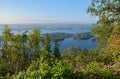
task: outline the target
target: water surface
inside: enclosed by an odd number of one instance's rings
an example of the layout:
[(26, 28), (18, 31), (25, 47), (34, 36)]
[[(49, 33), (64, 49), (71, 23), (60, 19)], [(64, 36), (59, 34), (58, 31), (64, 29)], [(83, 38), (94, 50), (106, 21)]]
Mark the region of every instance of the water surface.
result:
[(97, 46), (95, 41), (92, 41), (92, 38), (83, 40), (79, 40), (72, 38), (65, 38), (65, 39), (59, 42), (60, 47), (58, 48), (61, 50), (63, 50), (69, 47), (77, 47), (89, 49), (93, 48), (97, 48), (95, 47)]
[[(22, 33), (26, 31), (26, 30), (30, 32), (32, 31), (32, 29), (36, 27), (37, 28), (41, 28), (41, 32), (42, 34), (49, 33), (59, 33), (57, 32), (62, 33), (67, 33), (72, 34), (81, 33), (90, 32), (92, 27), (90, 25), (82, 24), (75, 23), (71, 24), (73, 23), (65, 24), (60, 24), (56, 23), (58, 24), (52, 23), (54, 24), (50, 23), (52, 24), (30, 24), (32, 25), (28, 24), (12, 24), (7, 26), (12, 29), (12, 33), (18, 34), (16, 33)], [(96, 46), (96, 42), (91, 40), (92, 39), (79, 40), (72, 38), (65, 38), (64, 40), (60, 41), (59, 42), (60, 46), (59, 48), (60, 50), (64, 50), (64, 49), (69, 47), (72, 46), (77, 46), (81, 48), (88, 48), (86, 49), (95, 48)], [(0, 35), (2, 35), (2, 32), (5, 27), (3, 26), (5, 25), (0, 25)]]

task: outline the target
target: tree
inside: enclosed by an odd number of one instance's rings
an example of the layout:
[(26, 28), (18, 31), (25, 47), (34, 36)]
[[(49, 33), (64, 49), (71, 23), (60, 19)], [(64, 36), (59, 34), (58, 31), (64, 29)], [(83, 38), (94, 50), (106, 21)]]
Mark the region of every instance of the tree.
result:
[(48, 51), (48, 52), (52, 52), (51, 51), (50, 47), (51, 49), (51, 43), (50, 45), (51, 41), (50, 38), (48, 34), (46, 34), (44, 40), (43, 38), (44, 42), (44, 49)]
[(94, 16), (98, 16), (99, 18), (98, 23), (100, 24), (102, 24), (105, 25), (103, 24), (112, 25), (110, 24), (114, 25), (118, 24), (120, 21), (120, 7), (119, 3), (120, 5), (120, 0), (92, 0), (91, 3), (91, 4), (88, 8), (87, 12)]
[(54, 54), (55, 58), (60, 59), (61, 59), (61, 55), (59, 49), (59, 45), (56, 41), (55, 43), (54, 48)]
[(76, 56), (80, 53), (81, 49), (78, 47), (69, 47), (67, 48), (62, 52), (66, 53), (70, 53), (74, 55), (75, 56)]
[(110, 25), (107, 25), (103, 26), (94, 26), (92, 30), (92, 33), (96, 36), (96, 40), (98, 44), (98, 45), (100, 48), (104, 48), (107, 47), (108, 43), (108, 39), (110, 36), (114, 27)]
[(109, 40), (108, 38), (108, 43), (110, 47), (111, 48), (115, 51), (120, 53), (120, 24), (118, 24), (113, 30), (112, 35), (111, 33)]
[[(2, 71), (2, 74), (5, 75), (8, 73), (10, 73), (10, 75), (15, 74), (16, 74), (20, 71), (26, 68), (29, 64), (29, 57), (28, 59), (29, 55), (28, 57), (29, 54), (27, 46), (29, 46), (25, 43), (27, 43), (26, 33), (22, 34), (15, 34), (11, 33), (11, 30), (7, 27), (3, 30), (3, 34), (2, 39), (3, 39), (2, 44), (2, 55), (0, 57), (1, 61), (0, 65), (2, 66), (2, 69), (7, 69), (4, 71)], [(24, 61), (28, 60), (27, 61), (27, 62)], [(3, 65), (4, 64), (6, 65)]]
[(28, 41), (30, 50), (30, 54), (32, 58), (32, 60), (37, 60), (35, 59), (39, 58), (42, 47), (42, 41), (41, 43), (42, 37), (40, 33), (40, 29), (38, 28), (34, 28), (32, 32), (30, 33), (29, 33), (28, 37)]
[(39, 58), (42, 45), (41, 42), (41, 37), (40, 30), (38, 29), (34, 29), (32, 33), (28, 34), (27, 33), (26, 35), (27, 31), (21, 34), (15, 34), (11, 33), (11, 30), (7, 27), (3, 30), (2, 43), (2, 55), (0, 57), (0, 77), (1, 75), (4, 76), (8, 74), (6, 73), (10, 73), (10, 76), (14, 74), (14, 75), (18, 74), (19, 71), (26, 70), (32, 60), (37, 60), (37, 58)]
[(99, 17), (96, 27), (95, 26), (92, 30), (93, 34), (95, 34), (100, 45), (101, 46), (102, 44), (102, 47), (107, 47), (108, 43), (108, 39), (110, 36), (114, 28), (118, 23), (119, 25), (120, 19), (120, 7), (119, 3), (120, 5), (120, 0), (92, 0), (91, 3), (91, 4), (88, 8), (87, 12), (91, 14), (93, 16), (97, 16)]

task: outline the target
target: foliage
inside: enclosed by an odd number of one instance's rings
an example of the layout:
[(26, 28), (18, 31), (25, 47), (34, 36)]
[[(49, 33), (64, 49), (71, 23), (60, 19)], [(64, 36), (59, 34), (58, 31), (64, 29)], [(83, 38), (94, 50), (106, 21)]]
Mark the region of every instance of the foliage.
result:
[(88, 64), (87, 65), (85, 68), (85, 71), (86, 69), (88, 73), (93, 73), (94, 74), (100, 70), (102, 68), (103, 64), (104, 63), (99, 63), (94, 61), (92, 62), (91, 62)]
[[(61, 52), (62, 52), (62, 56), (61, 54), (59, 50), (59, 45), (57, 44), (55, 45), (55, 49), (54, 53), (51, 53), (50, 48), (50, 40), (49, 35), (45, 35), (44, 37), (41, 36), (40, 31), (41, 30), (35, 29), (34, 28), (33, 32), (27, 33), (27, 31), (21, 34), (13, 34), (10, 29), (6, 27), (4, 31), (3, 32), (3, 39), (2, 44), (3, 42), (2, 54), (0, 57), (0, 74), (1, 78), (6, 78), (25, 79), (35, 79), (33, 78), (40, 79), (80, 79), (78, 78), (85, 79), (110, 79), (119, 79), (119, 72), (120, 67), (119, 66), (120, 61), (119, 48), (115, 47), (116, 46), (111, 46), (113, 38), (111, 37), (115, 32), (115, 34), (119, 33), (119, 26), (117, 26), (112, 33), (108, 41), (109, 46), (101, 50), (97, 49), (81, 49), (77, 47), (70, 47)], [(114, 44), (119, 46), (119, 43), (116, 41), (114, 41), (118, 43), (114, 43)], [(116, 35), (115, 38), (117, 38)], [(43, 40), (44, 38), (44, 42)]]
[(103, 26), (94, 26), (94, 29), (93, 27), (92, 32), (96, 37), (99, 48), (103, 48), (107, 47), (108, 42), (108, 38), (109, 38), (112, 32), (113, 28), (113, 26), (107, 25)]
[(109, 45), (114, 51), (115, 49), (115, 51), (120, 53), (120, 25), (117, 25), (113, 30), (112, 34), (111, 34), (109, 39), (108, 40)]
[(27, 78), (31, 79), (35, 78), (40, 79), (72, 79), (70, 78), (74, 79), (78, 79), (80, 78), (84, 79), (87, 79), (87, 75), (81, 71), (74, 71), (72, 67), (69, 65), (64, 64), (61, 60), (55, 60), (54, 64), (51, 66), (47, 63), (49, 62), (45, 62), (42, 57), (41, 57), (39, 61), (35, 62), (32, 63), (28, 68), (26, 72), (21, 72), (14, 78), (19, 79), (24, 79), (22, 78), (29, 79)]
[(61, 54), (59, 50), (59, 45), (56, 41), (55, 43), (54, 48), (54, 53), (53, 53), (55, 57), (55, 58), (60, 59), (61, 59)]
[(70, 53), (76, 56), (80, 53), (81, 49), (78, 47), (70, 47), (66, 48), (64, 51), (63, 49), (63, 53)]
[[(46, 34), (43, 40), (44, 45), (43, 45), (45, 50), (48, 50), (46, 51), (51, 52), (51, 48), (50, 50), (51, 46), (51, 43), (50, 45), (51, 41), (51, 37), (50, 39), (49, 34)], [(45, 39), (46, 39), (46, 40), (45, 41)]]
[(115, 76), (117, 76), (115, 72), (111, 70), (106, 68), (107, 69), (102, 69), (99, 71), (100, 75), (101, 78), (104, 79), (113, 79), (117, 77)]
[[(2, 46), (3, 44), (2, 52), (1, 61), (1, 65), (4, 61), (5, 65), (2, 67), (6, 69), (7, 70), (2, 72), (4, 72), (4, 75), (9, 72), (11, 74), (16, 74), (21, 70), (26, 68), (24, 67), (27, 67), (29, 63), (29, 59), (28, 54), (30, 53), (26, 51), (29, 51), (27, 50), (27, 46), (24, 44), (28, 43), (25, 41), (26, 39), (23, 35), (22, 33), (22, 35), (18, 34), (15, 35), (11, 33), (10, 29), (6, 27), (4, 31), (3, 32), (3, 42)], [(25, 60), (28, 60), (26, 63)]]
[(25, 72), (20, 72), (18, 76), (17, 75), (16, 79), (27, 78), (31, 79), (35, 78), (39, 79), (37, 78), (44, 79), (67, 79), (71, 78), (72, 74), (72, 68), (70, 66), (66, 65), (63, 63), (61, 62), (63, 61), (56, 60), (52, 66), (49, 65), (48, 62), (45, 62), (42, 57), (41, 57), (39, 61), (35, 62), (34, 62), (29, 66), (27, 71)]
[(91, 4), (88, 8), (87, 12), (94, 16), (98, 16), (99, 18), (98, 23), (103, 25), (104, 24), (109, 25), (113, 24), (112, 25), (116, 24), (120, 22), (120, 4), (119, 6), (120, 2), (119, 0), (91, 0)]
[(49, 35), (52, 41), (55, 41), (53, 42), (64, 40), (66, 38), (68, 38), (72, 36), (72, 34), (64, 33), (50, 33)]
[[(34, 31), (28, 33), (27, 31), (22, 33), (23, 34), (13, 34), (9, 28), (7, 27), (3, 30), (2, 43), (2, 54), (0, 57), (0, 78), (5, 78), (26, 79), (120, 79), (120, 23), (120, 1), (118, 0), (92, 0), (91, 4), (88, 9), (88, 13), (89, 13), (95, 16), (98, 16), (99, 18), (97, 25), (92, 29), (92, 33), (96, 35), (94, 36), (97, 37), (97, 42), (99, 42), (100, 46), (99, 48), (93, 49), (81, 49), (77, 47), (70, 47), (62, 51), (62, 56), (60, 51), (59, 50), (59, 46), (56, 42), (54, 48), (54, 53), (52, 53), (50, 49), (51, 44), (50, 46), (51, 39), (56, 39), (64, 39), (64, 37), (70, 37), (70, 34), (60, 33), (62, 34), (59, 33), (56, 35), (55, 34), (49, 36), (48, 34), (42, 36), (40, 32), (40, 29), (36, 28), (32, 30)], [(90, 35), (85, 33), (86, 34), (79, 34), (73, 35), (72, 33), (72, 37), (79, 39), (88, 38), (91, 34)], [(56, 36), (61, 35), (59, 38)]]
[(30, 50), (30, 52), (32, 56), (32, 60), (35, 60), (39, 57), (42, 46), (42, 41), (41, 43), (42, 37), (41, 39), (40, 29), (38, 28), (34, 28), (32, 32), (29, 33), (28, 38), (28, 42)]
[[(38, 44), (42, 43), (40, 41), (40, 33), (39, 29), (34, 29), (33, 32), (27, 35), (27, 31), (21, 34), (15, 34), (11, 33), (11, 30), (7, 27), (6, 27), (3, 32), (2, 43), (2, 55), (0, 57), (1, 62), (0, 63), (1, 68), (0, 68), (1, 70), (0, 75), (4, 75), (4, 76), (8, 73), (10, 73), (10, 75), (16, 74), (20, 71), (22, 70), (26, 70), (26, 69), (29, 65), (32, 59), (37, 59), (37, 56), (41, 55), (39, 54), (40, 52), (40, 45)], [(4, 72), (3, 70), (4, 68)]]
[(94, 36), (90, 33), (92, 32), (88, 32), (84, 33), (74, 34), (73, 36), (75, 39), (82, 40), (88, 39)]
[(118, 25), (120, 21), (120, 4), (119, 6), (120, 2), (119, 0), (92, 0), (91, 3), (91, 4), (88, 8), (87, 12), (94, 16), (98, 16), (98, 20), (97, 27), (94, 27), (93, 29), (93, 33), (97, 36), (98, 40), (98, 43), (99, 41), (101, 45), (100, 46), (102, 45), (103, 49), (105, 47), (107, 47), (108, 43), (108, 38), (112, 35), (114, 34), (112, 33), (113, 29), (117, 26), (115, 25)]
[[(78, 33), (74, 34), (64, 33), (50, 33), (49, 36), (51, 39), (51, 41), (55, 42), (56, 40), (57, 42), (65, 39), (66, 38), (72, 38), (80, 40), (88, 39), (94, 36), (90, 33), (92, 32), (86, 32), (84, 33)], [(44, 33), (43, 35), (45, 35)]]

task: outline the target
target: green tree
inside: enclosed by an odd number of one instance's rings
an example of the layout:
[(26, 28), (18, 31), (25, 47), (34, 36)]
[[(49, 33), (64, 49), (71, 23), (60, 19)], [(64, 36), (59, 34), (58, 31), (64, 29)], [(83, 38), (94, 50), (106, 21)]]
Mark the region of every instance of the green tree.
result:
[(32, 58), (32, 60), (37, 60), (35, 59), (39, 58), (42, 47), (42, 41), (41, 43), (42, 37), (40, 33), (40, 29), (38, 28), (34, 28), (32, 32), (30, 34), (29, 32), (28, 39), (28, 40), (30, 51), (31, 54), (30, 54)]
[(91, 4), (88, 8), (87, 12), (94, 16), (98, 16), (99, 18), (98, 23), (104, 25), (104, 24), (111, 25), (111, 24), (114, 25), (118, 24), (120, 21), (120, 7), (119, 3), (120, 5), (120, 0), (92, 0), (91, 3)]
[(114, 51), (119, 52), (120, 52), (120, 24), (116, 25), (116, 26), (113, 30), (112, 34), (111, 34), (109, 39), (108, 40), (109, 45)]
[[(6, 26), (4, 30), (3, 29), (3, 34), (2, 41), (3, 39), (2, 43), (2, 47), (1, 51), (2, 49), (1, 61), (0, 65), (2, 66), (0, 71), (3, 76), (5, 76), (9, 71), (12, 75), (14, 73), (15, 69), (13, 64), (12, 64), (14, 60), (13, 57), (14, 52), (13, 54), (12, 51), (12, 46), (11, 42), (13, 38), (13, 34), (12, 34), (10, 29)], [(4, 70), (6, 71), (1, 71), (2, 70), (5, 69)]]
[(49, 34), (46, 34), (44, 40), (43, 38), (44, 45), (44, 49), (48, 51), (49, 52), (51, 52), (51, 48), (50, 50), (51, 46), (50, 42), (51, 44), (51, 38), (50, 40)]
[(0, 57), (0, 75), (4, 76), (8, 74), (6, 73), (10, 73), (10, 76), (14, 74), (14, 75), (18, 74), (19, 71), (26, 70), (29, 65), (31, 61), (31, 59), (33, 60), (37, 60), (35, 59), (39, 58), (40, 54), (40, 50), (42, 46), (41, 41), (41, 37), (40, 30), (38, 29), (34, 29), (32, 33), (28, 34), (27, 35), (27, 31), (21, 34), (15, 34), (11, 33), (11, 30), (7, 27), (3, 30), (2, 43), (2, 55)]
[(54, 53), (53, 53), (55, 57), (55, 58), (60, 59), (61, 59), (61, 54), (59, 50), (59, 44), (56, 42), (55, 41), (54, 48)]
[(97, 25), (98, 26), (94, 26), (93, 30), (92, 28), (92, 33), (95, 35), (97, 43), (98, 43), (99, 48), (103, 48), (107, 47), (108, 43), (108, 39), (110, 36), (114, 27), (110, 25), (101, 26)]
[[(5, 74), (10, 73), (10, 75), (15, 74), (16, 74), (20, 71), (24, 69), (29, 65), (29, 57), (28, 59), (29, 52), (27, 51), (28, 49), (26, 45), (27, 45), (26, 42), (27, 38), (26, 37), (25, 38), (26, 34), (22, 35), (24, 34), (15, 34), (11, 33), (11, 30), (7, 27), (6, 27), (3, 32), (3, 36), (2, 37), (3, 41), (2, 42), (2, 50), (1, 61), (0, 65), (2, 66), (2, 69), (7, 69), (4, 71), (2, 71), (2, 75), (7, 75)], [(27, 62), (24, 61), (28, 60), (27, 61)]]
[(32, 64), (28, 67), (27, 71), (21, 72), (14, 78), (19, 79), (25, 79), (23, 78), (28, 79), (35, 79), (33, 78), (38, 79), (68, 79), (72, 78), (73, 75), (74, 77), (73, 73), (74, 75), (72, 67), (63, 63), (61, 60), (55, 60), (54, 64), (51, 66), (48, 64), (51, 62), (46, 62), (43, 57), (40, 57), (40, 59), (34, 62), (32, 62)]
[(108, 39), (110, 36), (112, 32), (112, 31), (117, 24), (119, 24), (120, 20), (120, 7), (119, 3), (120, 5), (120, 0), (92, 0), (91, 3), (92, 4), (88, 7), (87, 12), (91, 14), (92, 16), (96, 16), (98, 17), (98, 21), (96, 27), (95, 26), (92, 30), (93, 32), (96, 36), (101, 47), (102, 44), (102, 47), (107, 47), (108, 43)]

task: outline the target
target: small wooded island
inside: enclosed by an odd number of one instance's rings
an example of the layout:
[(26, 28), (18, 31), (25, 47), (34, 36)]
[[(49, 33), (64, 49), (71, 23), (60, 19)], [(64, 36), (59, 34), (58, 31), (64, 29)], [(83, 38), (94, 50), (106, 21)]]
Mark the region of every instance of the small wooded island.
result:
[(60, 41), (65, 39), (66, 38), (71, 38), (71, 37), (75, 39), (81, 40), (88, 39), (92, 38), (94, 36), (90, 33), (92, 32), (87, 32), (83, 33), (79, 33), (75, 34), (61, 33), (52, 33), (48, 34), (50, 37), (52, 41)]

